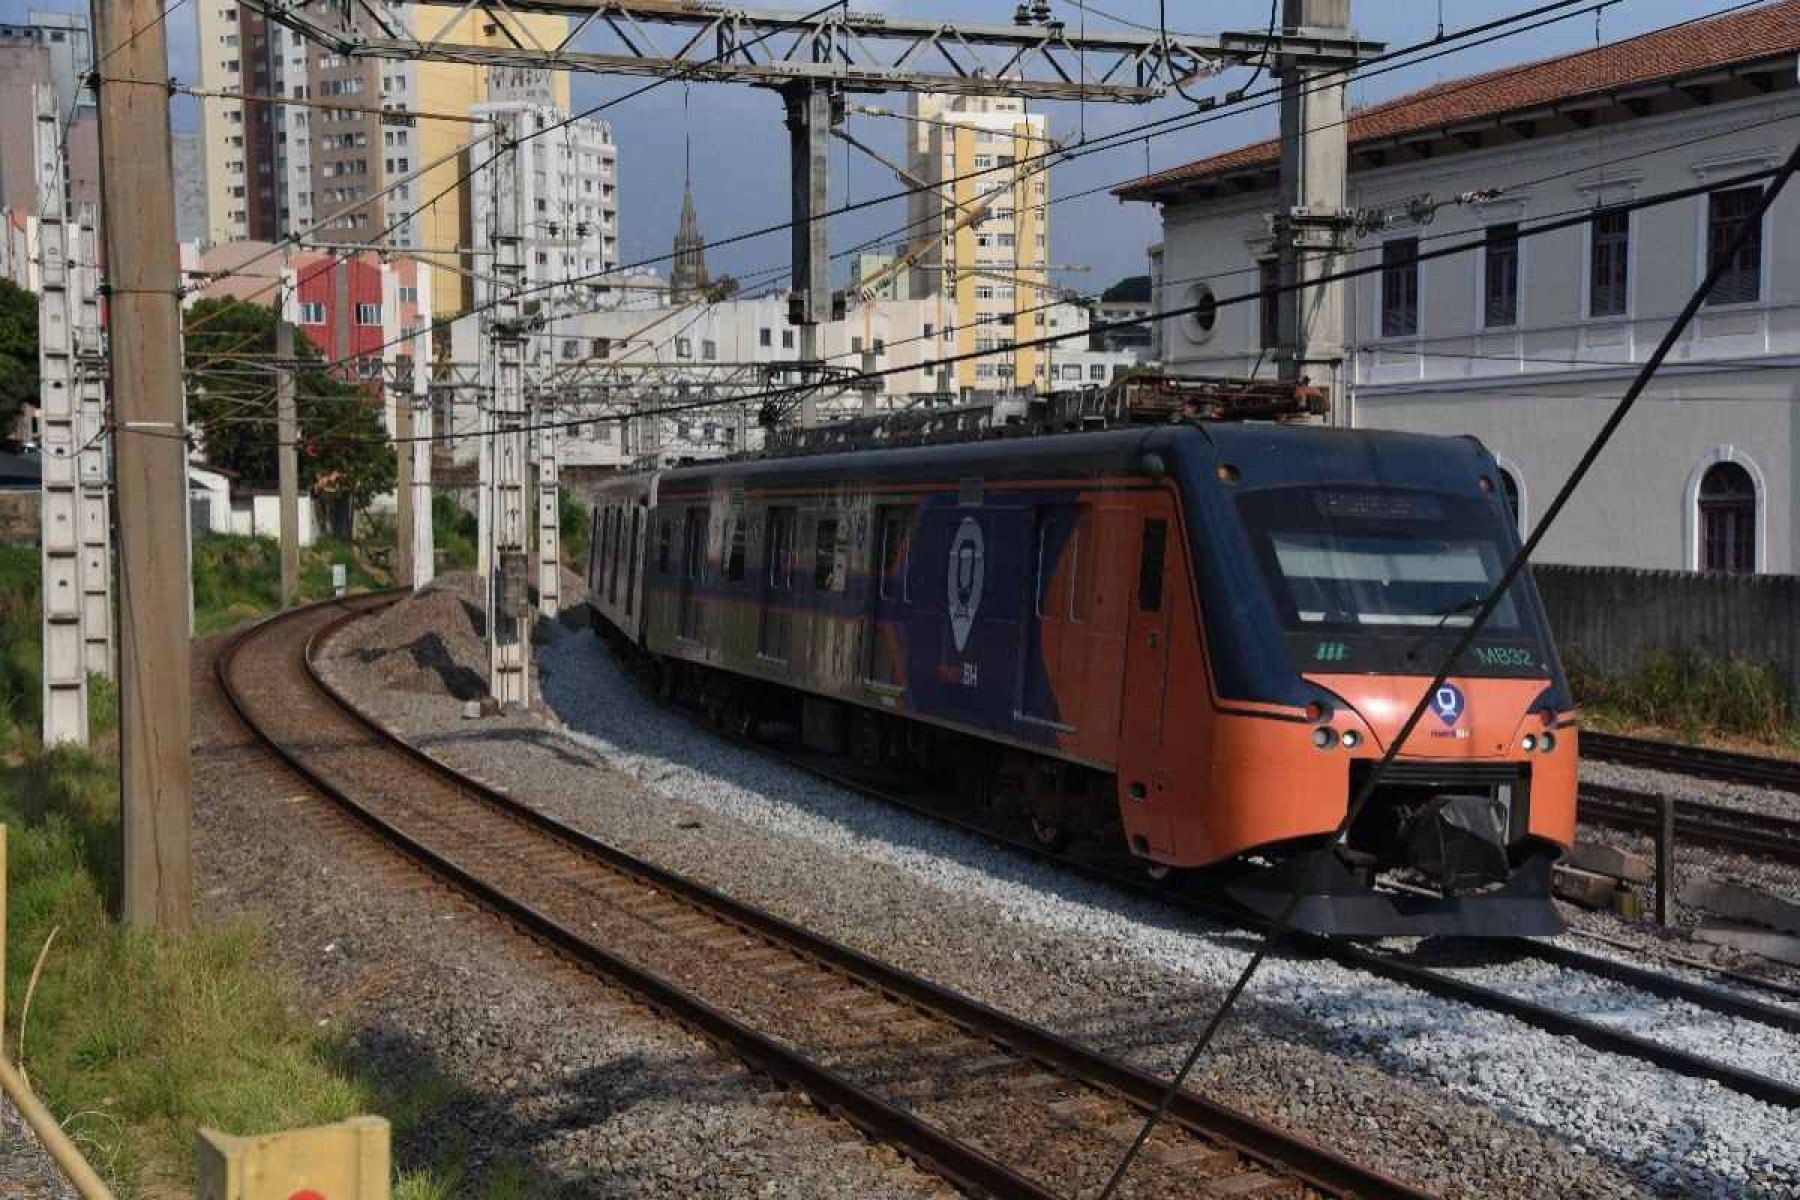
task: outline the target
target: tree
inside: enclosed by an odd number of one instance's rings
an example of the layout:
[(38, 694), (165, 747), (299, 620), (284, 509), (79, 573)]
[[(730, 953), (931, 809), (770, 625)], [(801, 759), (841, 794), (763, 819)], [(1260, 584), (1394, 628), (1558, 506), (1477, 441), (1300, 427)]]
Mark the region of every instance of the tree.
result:
[(708, 303), (717, 303), (736, 295), (740, 290), (740, 283), (734, 276), (727, 274), (714, 281), (707, 287), (705, 295)]
[(39, 394), (38, 299), (36, 295), (19, 287), (8, 280), (0, 279), (0, 443), (8, 442), (21, 409), (26, 405), (37, 403)]
[[(278, 483), (275, 376), (263, 366), (275, 352), (275, 310), (235, 299), (207, 299), (196, 304), (187, 315), (186, 347), (190, 419), (201, 433), (206, 461), (235, 473), (248, 484), (267, 487)], [(300, 369), (294, 385), (300, 433), (299, 464), (301, 487), (319, 496), (346, 502), (353, 512), (362, 510), (376, 496), (392, 490), (397, 480), (397, 459), (382, 427), (380, 404), (370, 385), (360, 386), (333, 376), (321, 367)], [(320, 360), (319, 352), (299, 329), (295, 331), (295, 355), (302, 360)]]
[(1148, 274), (1126, 277), (1106, 289), (1101, 296), (1102, 302), (1124, 302), (1147, 303), (1151, 301), (1151, 280)]

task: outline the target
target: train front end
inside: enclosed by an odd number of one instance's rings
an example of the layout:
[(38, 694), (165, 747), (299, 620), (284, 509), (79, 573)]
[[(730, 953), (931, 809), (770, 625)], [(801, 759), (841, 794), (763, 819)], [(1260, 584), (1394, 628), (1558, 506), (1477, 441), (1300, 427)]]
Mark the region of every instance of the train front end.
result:
[[(1431, 685), (1520, 547), (1499, 467), (1475, 440), (1340, 430), (1216, 427), (1183, 458), (1196, 574), (1215, 688), (1214, 711), (1193, 827), (1214, 863), (1229, 856), (1230, 894), (1263, 913), (1279, 913), (1297, 887), (1306, 893), (1293, 919), (1302, 928), (1349, 935), (1543, 935), (1561, 930), (1549, 893), (1551, 865), (1575, 834), (1578, 741), (1573, 704), (1530, 574), (1513, 582), (1439, 687)], [(1377, 767), (1422, 699), (1424, 714), (1379, 776)], [(1356, 796), (1369, 796), (1341, 838), (1332, 838)]]

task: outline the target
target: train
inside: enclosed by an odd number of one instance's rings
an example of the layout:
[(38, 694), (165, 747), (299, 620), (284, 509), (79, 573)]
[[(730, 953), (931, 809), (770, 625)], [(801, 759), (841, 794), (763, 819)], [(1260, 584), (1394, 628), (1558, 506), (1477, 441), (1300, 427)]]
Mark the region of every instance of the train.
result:
[(1351, 937), (1551, 935), (1562, 927), (1550, 896), (1551, 866), (1575, 839), (1578, 717), (1535, 584), (1522, 572), (1453, 669), (1352, 826), (1334, 837), (1354, 797), (1520, 545), (1495, 459), (1477, 440), (1291, 423), (1192, 419), (1051, 433), (742, 457), (619, 474), (594, 490), (587, 580), (593, 625), (661, 694), (742, 735), (785, 739), (798, 751), (907, 777), (951, 803), (1003, 812), (1048, 846), (1083, 838), (1162, 875), (1197, 881), (1256, 914), (1288, 914), (1300, 929)]

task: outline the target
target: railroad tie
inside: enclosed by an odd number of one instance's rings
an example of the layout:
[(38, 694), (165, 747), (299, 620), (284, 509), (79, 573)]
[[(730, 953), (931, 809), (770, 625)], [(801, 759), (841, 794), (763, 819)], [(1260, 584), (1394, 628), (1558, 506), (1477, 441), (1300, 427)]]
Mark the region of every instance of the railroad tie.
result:
[(1087, 1123), (1088, 1118), (1094, 1114), (1096, 1110), (1111, 1106), (1113, 1102), (1097, 1095), (1087, 1094), (1068, 1099), (1052, 1102), (1045, 1107), (1055, 1121), (1068, 1126), (1079, 1126)]
[(1294, 1197), (1301, 1193), (1297, 1181), (1280, 1179), (1254, 1170), (1242, 1174), (1205, 1181), (1202, 1185), (1201, 1195), (1219, 1200), (1272, 1200), (1276, 1197)]
[[(1147, 1149), (1153, 1160), (1165, 1168), (1187, 1170), (1210, 1175), (1218, 1175), (1237, 1169), (1239, 1156), (1232, 1150), (1195, 1141), (1189, 1144), (1173, 1146), (1154, 1144)], [(1141, 1117), (1132, 1119), (1126, 1139), (1135, 1138), (1143, 1122)]]

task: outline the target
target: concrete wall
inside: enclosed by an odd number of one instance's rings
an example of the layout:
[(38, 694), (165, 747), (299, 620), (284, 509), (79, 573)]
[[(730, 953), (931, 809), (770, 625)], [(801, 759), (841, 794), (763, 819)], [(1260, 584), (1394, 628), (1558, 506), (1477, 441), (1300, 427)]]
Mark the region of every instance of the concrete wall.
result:
[(1658, 650), (1687, 650), (1770, 665), (1784, 676), (1793, 695), (1800, 696), (1800, 577), (1790, 575), (1746, 577), (1677, 572), (1543, 565), (1532, 568), (1561, 650), (1613, 675), (1630, 672)]

